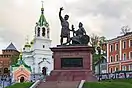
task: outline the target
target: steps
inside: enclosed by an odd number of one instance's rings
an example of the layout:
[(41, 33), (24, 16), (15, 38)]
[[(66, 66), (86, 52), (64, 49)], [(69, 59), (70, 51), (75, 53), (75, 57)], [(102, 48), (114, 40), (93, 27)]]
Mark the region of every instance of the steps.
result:
[(40, 82), (40, 84), (35, 88), (77, 88), (80, 82), (78, 81), (48, 81), (46, 82)]
[(55, 80), (60, 81), (78, 81), (82, 80), (93, 81), (97, 79), (93, 76), (92, 71), (86, 70), (55, 70), (53, 71), (52, 71), (50, 76), (46, 77), (46, 80), (49, 81), (57, 81)]

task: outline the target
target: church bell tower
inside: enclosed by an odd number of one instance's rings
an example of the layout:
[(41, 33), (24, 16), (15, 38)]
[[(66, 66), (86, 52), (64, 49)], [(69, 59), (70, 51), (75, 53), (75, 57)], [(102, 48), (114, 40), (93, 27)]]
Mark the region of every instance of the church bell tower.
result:
[[(47, 23), (46, 19), (44, 15), (44, 11), (43, 2), (42, 3), (41, 14), (39, 20), (36, 24), (35, 29), (35, 34), (33, 46), (33, 57), (35, 58), (34, 60), (35, 64), (34, 62), (35, 68), (35, 73), (41, 73), (42, 68), (44, 67), (48, 68), (48, 69), (50, 72), (53, 67), (52, 66), (52, 62), (51, 64), (52, 60), (52, 51), (50, 49), (51, 44), (50, 35), (49, 37), (50, 30), (48, 22)], [(50, 63), (49, 65), (46, 61), (50, 62)]]
[(44, 14), (43, 1), (42, 3), (41, 14), (39, 20), (36, 24), (35, 29), (35, 37), (39, 37), (37, 38), (41, 37), (39, 38), (45, 38), (49, 39), (49, 25), (46, 20)]

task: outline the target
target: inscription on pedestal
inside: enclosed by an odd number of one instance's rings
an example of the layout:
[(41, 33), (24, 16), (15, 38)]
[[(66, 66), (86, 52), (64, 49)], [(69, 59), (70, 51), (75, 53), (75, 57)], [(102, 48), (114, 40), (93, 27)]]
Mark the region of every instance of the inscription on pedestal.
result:
[(56, 53), (56, 55), (63, 56), (63, 57), (66, 56), (87, 56), (89, 54), (85, 52), (86, 53), (82, 52), (64, 52), (66, 53), (61, 52), (60, 53)]
[(83, 67), (83, 58), (61, 58), (61, 68), (66, 67)]

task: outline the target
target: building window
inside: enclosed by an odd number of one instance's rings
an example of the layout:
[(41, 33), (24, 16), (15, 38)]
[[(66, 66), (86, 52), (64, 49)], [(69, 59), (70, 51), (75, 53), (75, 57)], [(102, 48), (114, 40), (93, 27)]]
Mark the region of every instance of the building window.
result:
[(111, 69), (110, 67), (110, 73), (114, 72), (113, 71), (112, 67)]
[(127, 69), (127, 67), (126, 66), (122, 66), (122, 71), (126, 71)]
[(45, 48), (45, 45), (43, 45), (43, 48)]
[(45, 34), (45, 28), (43, 26), (42, 31), (42, 35), (44, 38)]
[(129, 59), (132, 59), (132, 51), (130, 52), (129, 53)]
[(132, 47), (132, 40), (129, 40), (129, 47)]
[(126, 41), (124, 41), (123, 44), (123, 49), (126, 49)]
[(115, 46), (115, 50), (118, 50), (118, 43), (116, 43)]
[(40, 34), (40, 28), (38, 28), (37, 32), (38, 31), (37, 37), (38, 36), (39, 38)]
[(115, 60), (118, 61), (119, 61), (119, 59), (118, 55), (119, 54), (115, 55)]
[(129, 65), (129, 70), (132, 71), (132, 64)]
[(115, 67), (115, 71), (118, 71), (120, 69), (117, 67)]
[(110, 56), (110, 62), (114, 62), (114, 60), (113, 56)]
[(123, 56), (123, 60), (127, 60), (126, 54), (124, 52)]
[(110, 52), (114, 51), (113, 50), (113, 45), (110, 45)]

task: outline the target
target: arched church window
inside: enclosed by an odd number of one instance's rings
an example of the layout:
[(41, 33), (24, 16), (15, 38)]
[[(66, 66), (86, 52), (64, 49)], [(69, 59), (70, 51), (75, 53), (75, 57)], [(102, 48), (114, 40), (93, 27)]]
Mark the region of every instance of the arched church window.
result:
[(40, 36), (40, 28), (38, 28), (38, 32), (37, 36)]
[(43, 48), (45, 48), (45, 45), (43, 45)]
[(49, 27), (47, 30), (47, 38), (49, 38)]
[(36, 35), (36, 31), (38, 24), (36, 21), (35, 32)]
[(43, 26), (42, 31), (42, 36), (45, 36), (45, 28)]
[(4, 68), (4, 73), (8, 73), (8, 68)]

